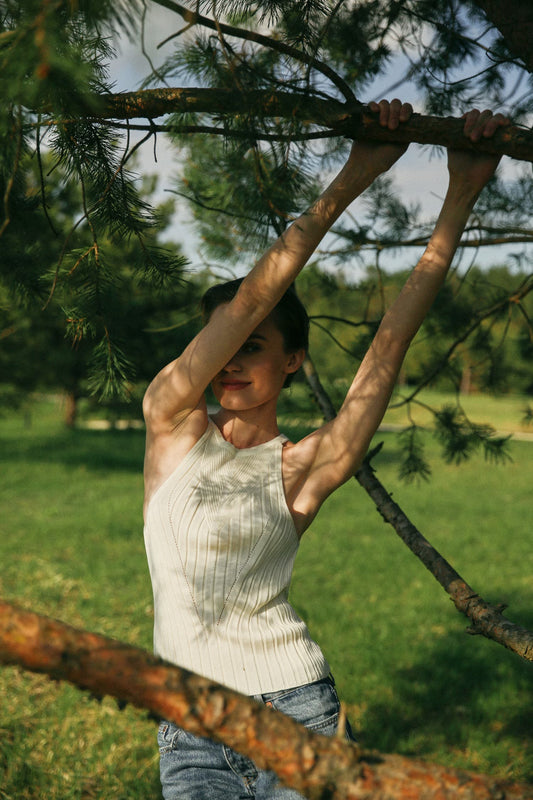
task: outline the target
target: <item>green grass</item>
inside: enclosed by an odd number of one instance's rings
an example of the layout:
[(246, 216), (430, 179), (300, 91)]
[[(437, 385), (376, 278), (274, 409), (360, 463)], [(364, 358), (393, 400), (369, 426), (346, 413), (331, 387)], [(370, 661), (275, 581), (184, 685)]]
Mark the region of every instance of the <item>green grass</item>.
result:
[[(532, 666), (493, 642), (466, 634), (467, 621), (458, 614), (440, 586), (382, 520), (363, 491), (352, 480), (330, 499), (303, 540), (292, 591), (292, 600), (327, 653), (351, 718), (365, 746), (415, 755), (440, 762), (522, 780), (533, 780), (533, 759), (530, 747), (532, 708)], [(64, 430), (56, 403), (42, 402), (34, 410), (31, 428), (14, 413), (0, 420), (1, 500), (0, 535), (0, 593), (7, 599), (68, 622), (150, 649), (152, 632), (152, 596), (144, 552), (141, 524), (143, 432)], [(154, 724), (141, 712), (129, 708), (121, 712), (110, 698), (99, 703), (72, 687), (8, 667), (0, 670), (0, 800), (141, 799), (160, 797)], [(461, 468), (440, 463), (433, 442), (427, 442), (434, 474), (431, 483), (404, 485), (397, 480), (398, 451), (394, 435), (380, 434), (386, 445), (375, 461), (379, 477), (425, 535), (481, 595), (493, 602), (508, 602), (508, 618), (533, 629), (533, 549), (531, 545), (531, 486), (533, 474), (533, 443), (512, 442), (512, 464), (488, 466), (477, 456)]]
[[(533, 434), (533, 426), (525, 421), (525, 412), (528, 406), (532, 405), (531, 398), (517, 395), (511, 396), (503, 395), (472, 394), (460, 396), (461, 406), (471, 421), (480, 424), (490, 424), (497, 430), (503, 432), (523, 432)], [(407, 407), (401, 404), (402, 399), (409, 395), (408, 390), (402, 390), (397, 392), (383, 422), (394, 425), (409, 425), (411, 420), (420, 425), (433, 425), (433, 416), (427, 407), (438, 409), (449, 403), (455, 404), (455, 397), (436, 390), (427, 389), (419, 393), (416, 398), (418, 402), (413, 403), (410, 408), (411, 419), (408, 419)]]

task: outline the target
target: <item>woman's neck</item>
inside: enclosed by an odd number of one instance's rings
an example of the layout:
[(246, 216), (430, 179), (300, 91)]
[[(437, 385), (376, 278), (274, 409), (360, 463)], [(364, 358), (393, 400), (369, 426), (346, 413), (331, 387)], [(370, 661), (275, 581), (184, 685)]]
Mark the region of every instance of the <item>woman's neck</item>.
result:
[(268, 442), (280, 434), (276, 417), (269, 414), (258, 415), (256, 409), (251, 412), (236, 412), (221, 408), (212, 418), (225, 439), (238, 449), (244, 449)]

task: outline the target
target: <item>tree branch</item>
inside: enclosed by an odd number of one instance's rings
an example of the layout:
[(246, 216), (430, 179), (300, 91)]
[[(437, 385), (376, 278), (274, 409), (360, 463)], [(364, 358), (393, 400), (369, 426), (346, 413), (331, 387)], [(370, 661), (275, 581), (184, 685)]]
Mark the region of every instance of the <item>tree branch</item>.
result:
[[(221, 117), (246, 116), (255, 111), (262, 120), (266, 118), (298, 120), (302, 124), (320, 127), (335, 131), (339, 136), (355, 139), (437, 145), (506, 155), (517, 160), (533, 161), (533, 130), (512, 126), (498, 129), (492, 137), (473, 144), (463, 133), (463, 119), (450, 117), (444, 118), (415, 114), (395, 131), (390, 131), (379, 124), (378, 115), (370, 111), (364, 104), (356, 102), (342, 103), (338, 100), (291, 92), (255, 90), (242, 92), (233, 89), (211, 88), (158, 88), (135, 92), (103, 95), (99, 98), (100, 104), (97, 119), (124, 119), (145, 118), (152, 119), (172, 113), (205, 113)], [(227, 136), (231, 137), (232, 133), (228, 129)]]
[[(358, 240), (359, 231), (352, 232), (341, 228), (334, 228), (331, 232), (341, 239), (345, 239), (350, 243), (343, 247), (323, 249), (316, 251), (324, 255), (331, 255), (342, 256), (368, 249), (381, 251), (389, 249), (396, 249), (408, 247), (426, 247), (431, 234), (417, 236), (407, 239), (371, 237), (364, 233)], [(478, 248), (490, 246), (513, 244), (527, 244), (533, 242), (533, 229), (521, 228), (493, 228), (482, 225), (476, 225), (465, 228), (464, 233), (468, 238), (461, 238), (460, 248)], [(472, 238), (475, 233), (477, 238)]]
[(244, 29), (222, 23), (203, 16), (171, 0), (153, 0), (154, 3), (177, 13), (191, 26), (198, 24), (203, 27), (213, 30), (220, 34), (249, 41), (287, 55), (297, 61), (304, 63), (320, 72), (330, 80), (340, 91), (347, 101), (356, 100), (353, 92), (347, 83), (329, 65), (313, 56), (281, 40), (270, 37), (251, 30)]
[(284, 784), (315, 800), (417, 800), (533, 800), (533, 786), (428, 764), (402, 757), (363, 751), (354, 744), (314, 734), (285, 715), (197, 675), (164, 662), (142, 650), (103, 636), (76, 629), (55, 620), (0, 602), (0, 663), (20, 665), (26, 669), (70, 682), (99, 696), (109, 695), (143, 708), (192, 732), (224, 743), (252, 759), (260, 769), (274, 769)]
[(392, 525), (396, 532), (413, 553), (417, 556), (451, 597), (457, 609), (471, 621), (470, 633), (482, 635), (502, 645), (527, 661), (533, 662), (533, 632), (507, 620), (502, 613), (503, 607), (489, 604), (476, 593), (418, 530), (413, 524), (376, 477), (370, 464), (366, 462), (358, 471), (355, 476), (357, 480), (370, 496), (385, 521)]
[[(504, 646), (524, 659), (533, 662), (533, 633), (503, 617), (502, 608), (491, 605), (482, 599), (461, 577), (418, 530), (403, 511), (392, 499), (390, 494), (376, 476), (369, 460), (365, 459), (364, 463), (356, 473), (354, 477), (369, 495), (385, 521), (391, 525), (402, 540), (434, 576), (451, 597), (457, 609), (471, 621), (472, 627), (469, 632), (482, 635)], [(303, 365), (305, 375), (326, 420), (332, 420), (337, 414), (330, 399), (321, 382), (312, 362), (308, 357)]]

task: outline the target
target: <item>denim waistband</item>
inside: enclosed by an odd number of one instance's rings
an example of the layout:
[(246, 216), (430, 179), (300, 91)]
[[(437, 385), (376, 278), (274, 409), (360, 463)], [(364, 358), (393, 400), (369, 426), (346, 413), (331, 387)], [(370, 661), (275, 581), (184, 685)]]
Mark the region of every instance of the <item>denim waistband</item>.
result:
[(308, 686), (314, 686), (322, 684), (327, 684), (335, 687), (335, 681), (331, 672), (329, 675), (317, 681), (314, 681), (310, 683), (295, 687), (291, 687), (273, 692), (261, 693), (251, 696), (258, 702), (268, 703), (295, 691), (299, 689), (303, 689)]

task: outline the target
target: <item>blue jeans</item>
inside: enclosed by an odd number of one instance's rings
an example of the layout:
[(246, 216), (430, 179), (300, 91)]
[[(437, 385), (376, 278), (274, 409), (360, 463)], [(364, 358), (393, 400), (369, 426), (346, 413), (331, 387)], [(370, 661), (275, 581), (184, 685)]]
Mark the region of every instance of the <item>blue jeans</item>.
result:
[[(275, 773), (258, 769), (250, 759), (239, 754), (225, 745), (195, 736), (169, 722), (162, 722), (159, 727), (158, 740), (160, 755), (160, 772), (164, 800), (270, 800), (302, 800), (302, 796), (295, 791), (281, 786)], [(337, 732), (340, 706), (333, 679), (328, 677), (320, 681), (291, 689), (255, 696), (256, 699), (292, 717), (316, 733), (331, 736)], [(347, 722), (346, 739), (353, 739), (350, 727)]]

